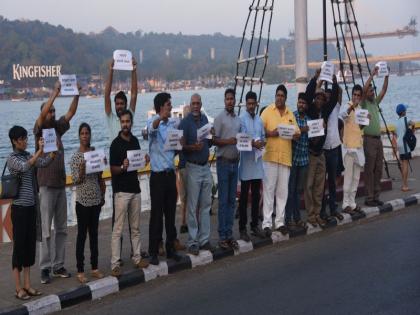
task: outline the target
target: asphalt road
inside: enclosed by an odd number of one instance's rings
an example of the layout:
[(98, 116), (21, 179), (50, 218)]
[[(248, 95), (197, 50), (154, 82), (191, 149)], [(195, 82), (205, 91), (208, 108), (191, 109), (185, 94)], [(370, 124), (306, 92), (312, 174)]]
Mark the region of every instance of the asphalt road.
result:
[(125, 290), (97, 301), (88, 302), (64, 311), (64, 314), (201, 314), (399, 314), (420, 314), (420, 208), (416, 206), (400, 212), (389, 214), (316, 235), (309, 236), (254, 251), (237, 257), (233, 257), (216, 262), (208, 266), (182, 272)]

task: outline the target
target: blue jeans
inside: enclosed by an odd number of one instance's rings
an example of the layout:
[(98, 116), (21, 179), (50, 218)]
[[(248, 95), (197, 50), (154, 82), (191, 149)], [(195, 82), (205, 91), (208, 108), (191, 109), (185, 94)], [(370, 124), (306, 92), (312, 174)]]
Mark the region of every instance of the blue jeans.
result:
[[(324, 150), (324, 152), (326, 163), (326, 172), (328, 176), (328, 188), (329, 192), (328, 197), (328, 203), (331, 214), (337, 211), (336, 200), (336, 180), (338, 163), (339, 153), (341, 149), (340, 145), (336, 148), (331, 150)], [(326, 210), (327, 198), (324, 193), (321, 211), (321, 215), (326, 215)]]
[(203, 166), (190, 163), (187, 162), (186, 166), (187, 182), (187, 220), (189, 237), (188, 242), (188, 246), (196, 245), (201, 246), (209, 242), (210, 232), (210, 216), (211, 202), (212, 186), (213, 182), (211, 172), (208, 164)]
[(286, 205), (285, 216), (285, 225), (289, 224), (293, 220), (297, 222), (301, 220), (300, 211), (300, 197), (303, 192), (304, 186), (306, 179), (308, 167), (307, 165), (305, 166), (292, 166), (291, 168), (288, 186), (288, 191), (289, 191)]
[(218, 199), (219, 203), (218, 214), (218, 231), (220, 240), (227, 240), (232, 238), (232, 229), (234, 220), (234, 216), (236, 195), (238, 176), (238, 162), (230, 162), (219, 159), (217, 161), (218, 192)]

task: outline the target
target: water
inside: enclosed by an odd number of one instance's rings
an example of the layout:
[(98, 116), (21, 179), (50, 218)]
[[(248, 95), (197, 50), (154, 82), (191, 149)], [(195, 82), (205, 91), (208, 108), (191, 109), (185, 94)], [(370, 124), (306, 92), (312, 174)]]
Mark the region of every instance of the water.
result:
[[(108, 150), (110, 142), (105, 121), (104, 104), (103, 98), (88, 99), (81, 96), (76, 114), (71, 121), (71, 129), (62, 137), (65, 148), (66, 169), (69, 169), (68, 161), (79, 146), (78, 135), (78, 127), (81, 122), (88, 122), (92, 128), (92, 144), (97, 148), (104, 148)], [(3, 122), (0, 126), (0, 166), (4, 165), (5, 159), (11, 151), (11, 146), (8, 136), (8, 130), (14, 125), (20, 125), (28, 129), (28, 148), (30, 152), (34, 152), (34, 138), (32, 132), (35, 121), (39, 114), (41, 102), (22, 102), (0, 101), (0, 112)], [(392, 124), (396, 119), (395, 108), (398, 103), (409, 104), (408, 117), (416, 121), (420, 121), (420, 107), (417, 103), (420, 99), (420, 76), (407, 76), (401, 77), (391, 76), (387, 94), (381, 104), (385, 118), (388, 124)], [(194, 92), (198, 92), (202, 97), (203, 105), (209, 115), (214, 116), (224, 108), (224, 89), (210, 89), (197, 91), (182, 91), (171, 92), (173, 105), (177, 106), (189, 102), (190, 97)], [(134, 121), (133, 132), (140, 140), (141, 136), (141, 130), (145, 125), (147, 111), (153, 108), (153, 99), (156, 93), (147, 93), (139, 96)], [(273, 102), (276, 85), (268, 85), (263, 88), (261, 100), (262, 107)], [(71, 98), (59, 97), (55, 102), (56, 113), (57, 117), (65, 114), (71, 102)], [(295, 87), (290, 87), (288, 93), (287, 104), (294, 110), (297, 96)], [(382, 79), (376, 80), (379, 90), (382, 86)], [(147, 143), (142, 140), (141, 145), (143, 149), (147, 149)], [(344, 101), (348, 98), (344, 96)]]

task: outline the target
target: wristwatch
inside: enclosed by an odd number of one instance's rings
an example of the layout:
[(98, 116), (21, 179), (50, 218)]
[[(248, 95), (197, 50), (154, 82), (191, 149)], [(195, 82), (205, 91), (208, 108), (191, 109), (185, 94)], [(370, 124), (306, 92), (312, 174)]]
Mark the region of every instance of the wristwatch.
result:
[(122, 165), (120, 166), (122, 173), (124, 170), (124, 165)]

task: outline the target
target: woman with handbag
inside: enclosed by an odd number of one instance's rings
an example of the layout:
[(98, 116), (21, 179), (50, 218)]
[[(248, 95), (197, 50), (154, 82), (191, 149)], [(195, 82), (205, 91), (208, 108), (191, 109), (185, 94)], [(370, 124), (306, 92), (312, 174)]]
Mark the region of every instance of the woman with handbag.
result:
[(91, 277), (99, 279), (104, 275), (98, 270), (98, 231), (99, 219), (101, 208), (104, 204), (104, 197), (106, 188), (102, 176), (102, 172), (86, 174), (86, 163), (84, 156), (84, 152), (94, 151), (94, 148), (90, 146), (91, 136), (91, 127), (86, 123), (82, 123), (79, 127), (79, 134), (80, 146), (78, 151), (73, 154), (70, 163), (72, 177), (73, 181), (76, 185), (76, 211), (78, 230), (76, 248), (77, 271), (78, 270), (77, 278), (80, 283), (86, 283), (88, 280), (84, 272), (84, 251), (87, 234), (89, 232), (89, 239), (91, 255)]
[[(27, 146), (27, 132), (23, 127), (17, 126), (13, 126), (9, 131), (9, 136), (13, 149), (7, 160), (7, 165), (10, 175), (20, 179), (14, 183), (15, 187), (6, 187), (2, 176), (2, 182), (3, 188), (2, 197), (5, 197), (4, 192), (6, 188), (10, 193), (15, 188), (16, 194), (6, 196), (13, 199), (11, 209), (11, 217), (13, 228), (13, 251), (12, 260), (13, 276), (15, 280), (16, 292), (15, 297), (21, 300), (26, 300), (33, 296), (38, 296), (43, 293), (31, 287), (30, 280), (30, 268), (35, 262), (37, 231), (37, 188), (35, 167), (40, 168), (48, 166), (51, 161), (55, 158), (55, 153), (51, 153), (45, 157), (43, 151), (44, 141), (41, 137), (38, 143), (39, 148), (32, 157), (26, 150)], [(20, 276), (23, 268), (23, 287)]]

